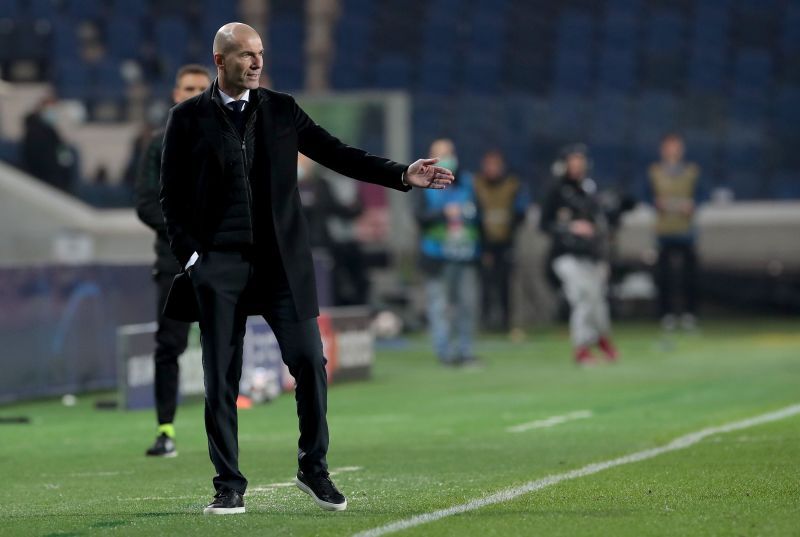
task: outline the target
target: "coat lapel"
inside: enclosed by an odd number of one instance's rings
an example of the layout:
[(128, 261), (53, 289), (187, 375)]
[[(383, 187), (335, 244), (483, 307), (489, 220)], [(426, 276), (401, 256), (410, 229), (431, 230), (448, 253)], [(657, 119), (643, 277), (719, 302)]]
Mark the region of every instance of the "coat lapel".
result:
[(216, 105), (213, 99), (214, 92), (216, 87), (216, 81), (213, 82), (203, 94), (198, 103), (200, 110), (198, 121), (203, 136), (210, 145), (216, 156), (221, 167), (224, 169), (224, 159), (222, 134), (218, 118), (215, 115), (216, 112), (214, 108)]

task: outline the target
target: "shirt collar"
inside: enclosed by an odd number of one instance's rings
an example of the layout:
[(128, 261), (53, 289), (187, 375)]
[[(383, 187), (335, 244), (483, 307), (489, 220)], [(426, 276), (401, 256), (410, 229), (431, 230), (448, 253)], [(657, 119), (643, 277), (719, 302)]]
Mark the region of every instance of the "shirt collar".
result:
[[(224, 106), (228, 106), (228, 104), (236, 100), (224, 92), (221, 88), (217, 87), (218, 91), (219, 91), (220, 97)], [(249, 103), (249, 96), (250, 90), (247, 88), (239, 100)], [(247, 104), (243, 105), (247, 107)]]

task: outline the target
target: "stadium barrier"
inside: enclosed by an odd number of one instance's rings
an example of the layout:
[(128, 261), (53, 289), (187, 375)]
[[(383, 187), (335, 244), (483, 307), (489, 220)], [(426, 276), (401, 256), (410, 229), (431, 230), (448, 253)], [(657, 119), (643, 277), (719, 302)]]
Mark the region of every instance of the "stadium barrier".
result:
[[(374, 358), (374, 339), (370, 329), (370, 312), (361, 306), (323, 309), (318, 320), (323, 343), (323, 351), (328, 361), (326, 366), (330, 383), (370, 379)], [(243, 364), (239, 395), (257, 403), (270, 401), (283, 392), (294, 390), (294, 380), (281, 358), (281, 352), (274, 334), (262, 317), (249, 317), (247, 323), (243, 351)], [(121, 326), (117, 331), (117, 351), (118, 391), (120, 407), (129, 410), (152, 408), (154, 404), (154, 380), (153, 337), (157, 327), (156, 322)], [(202, 395), (204, 391), (199, 332), (194, 324), (189, 341), (189, 346), (180, 359), (180, 375), (179, 394), (181, 398)]]

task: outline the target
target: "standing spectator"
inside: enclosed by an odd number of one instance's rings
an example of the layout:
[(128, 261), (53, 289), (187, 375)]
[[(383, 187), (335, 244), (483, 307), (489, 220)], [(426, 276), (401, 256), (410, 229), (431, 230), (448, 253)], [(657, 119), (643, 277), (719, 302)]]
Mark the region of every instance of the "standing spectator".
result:
[[(694, 216), (699, 197), (700, 168), (696, 164), (684, 161), (685, 146), (681, 136), (671, 132), (663, 138), (660, 147), (661, 161), (650, 166), (648, 175), (653, 202), (657, 211), (656, 232), (658, 247), (657, 277), (659, 292), (659, 312), (664, 330), (675, 330), (679, 320), (682, 327), (690, 330), (696, 327), (696, 306), (697, 300)], [(675, 298), (680, 298), (682, 302), (682, 315), (676, 317)], [(677, 294), (674, 282), (676, 276), (680, 281)]]
[[(153, 268), (153, 276), (157, 289), (157, 315), (158, 325), (155, 337), (156, 346), (154, 356), (156, 417), (158, 422), (157, 437), (154, 444), (146, 451), (146, 456), (173, 457), (177, 455), (174, 422), (178, 397), (179, 375), (179, 358), (187, 346), (190, 324), (165, 317), (163, 311), (174, 277), (181, 272), (181, 267), (171, 251), (166, 226), (159, 202), (161, 159), (165, 129), (159, 129), (146, 146), (136, 180), (136, 202), (137, 214), (142, 221), (156, 233), (155, 245), (156, 261)], [(177, 72), (173, 94), (173, 102), (177, 104), (202, 93), (211, 84), (210, 73), (201, 65), (186, 65)]]
[(140, 128), (133, 140), (131, 144), (130, 155), (123, 171), (121, 184), (125, 187), (131, 187), (135, 190), (143, 155), (152, 140), (154, 133), (154, 128), (146, 121)]
[(65, 143), (56, 129), (56, 120), (57, 116), (56, 101), (53, 97), (46, 97), (39, 104), (35, 110), (26, 116), (24, 126), (24, 132), (22, 144), (22, 165), (27, 172), (48, 184), (66, 192), (71, 192), (77, 171), (77, 156), (74, 149)]
[(595, 361), (590, 348), (597, 344), (607, 359), (613, 361), (619, 356), (610, 338), (610, 318), (606, 293), (609, 268), (606, 258), (605, 218), (596, 198), (596, 185), (588, 176), (588, 150), (584, 144), (573, 144), (562, 150), (563, 171), (558, 174), (543, 203), (540, 228), (551, 236), (551, 251), (548, 259), (552, 269), (560, 281), (570, 308), (570, 330), (576, 363), (581, 366)]
[(475, 189), (478, 211), (481, 216), (481, 247), (482, 319), (484, 327), (508, 331), (509, 327), (510, 296), (509, 296), (513, 256), (513, 240), (518, 226), (524, 221), (528, 200), (524, 187), (517, 177), (507, 173), (504, 157), (499, 150), (491, 150), (485, 154), (482, 160), (481, 172), (475, 177)]
[(433, 344), (437, 357), (443, 365), (464, 365), (476, 362), (473, 350), (473, 340), (476, 322), (478, 297), (476, 263), (479, 253), (479, 222), (471, 174), (460, 169), (454, 145), (450, 139), (438, 139), (433, 142), (430, 149), (430, 157), (439, 159), (439, 165), (452, 171), (456, 179), (447, 191), (418, 190), (416, 216), (421, 228), (421, 267), (427, 278), (426, 290), (428, 305), (428, 317), (431, 327)]

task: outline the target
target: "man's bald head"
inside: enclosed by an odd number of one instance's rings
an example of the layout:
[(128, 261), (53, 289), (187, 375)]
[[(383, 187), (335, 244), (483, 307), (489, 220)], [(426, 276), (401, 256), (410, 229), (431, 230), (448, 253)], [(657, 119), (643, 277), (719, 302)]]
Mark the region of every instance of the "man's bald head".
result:
[(217, 32), (214, 39), (213, 48), (214, 62), (217, 68), (219, 86), (225, 93), (237, 99), (248, 89), (254, 89), (258, 87), (263, 65), (263, 47), (261, 39), (257, 32), (251, 27), (242, 23), (234, 22), (223, 25)]
[(235, 22), (224, 24), (217, 32), (213, 42), (213, 54), (226, 54), (235, 48), (239, 41), (252, 37), (261, 38), (255, 29), (250, 26), (243, 23)]

